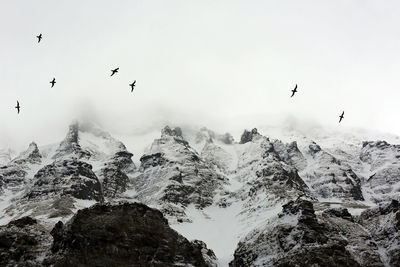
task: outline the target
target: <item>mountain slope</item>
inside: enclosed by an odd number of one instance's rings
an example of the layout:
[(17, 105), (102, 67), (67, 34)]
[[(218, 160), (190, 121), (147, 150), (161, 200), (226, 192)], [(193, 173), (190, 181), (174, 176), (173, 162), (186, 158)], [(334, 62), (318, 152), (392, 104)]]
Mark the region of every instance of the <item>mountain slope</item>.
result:
[[(397, 261), (396, 254), (399, 248), (396, 232), (398, 228), (399, 174), (400, 146), (383, 141), (364, 141), (356, 135), (335, 133), (335, 138), (321, 130), (307, 135), (294, 129), (284, 130), (280, 137), (275, 129), (271, 131), (272, 138), (262, 134), (257, 129), (245, 130), (237, 142), (229, 133), (219, 134), (207, 128), (171, 128), (167, 126), (161, 130), (161, 136), (146, 144), (137, 143), (139, 148), (146, 147), (145, 151), (135, 150), (135, 142), (129, 147), (96, 125), (88, 123), (72, 123), (69, 128), (65, 138), (54, 145), (38, 146), (32, 141), (27, 150), (14, 157), (7, 158), (0, 169), (0, 223), (5, 224), (12, 220), (28, 216), (36, 219), (49, 231), (57, 221), (66, 222), (79, 210), (97, 203), (140, 202), (160, 210), (173, 228), (187, 238), (201, 240), (214, 251), (221, 266), (227, 266), (230, 261), (232, 266), (290, 264), (302, 260), (316, 261), (320, 264), (331, 264), (330, 257), (340, 258), (344, 264), (365, 266), (367, 262), (373, 262), (377, 266), (393, 266)], [(141, 157), (137, 167), (132, 160), (133, 152)], [(392, 235), (392, 239), (387, 238), (387, 230)]]

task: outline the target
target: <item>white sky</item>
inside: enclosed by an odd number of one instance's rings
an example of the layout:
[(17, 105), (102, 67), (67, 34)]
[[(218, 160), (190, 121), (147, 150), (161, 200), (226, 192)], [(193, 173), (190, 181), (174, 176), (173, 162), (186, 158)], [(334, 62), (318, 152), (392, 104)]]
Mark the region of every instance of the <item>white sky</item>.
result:
[[(238, 126), (246, 125), (246, 117), (256, 116), (264, 118), (291, 116), (337, 127), (363, 127), (400, 134), (400, 125), (397, 121), (400, 110), (399, 74), (400, 66), (400, 1), (346, 0), (280, 1), (188, 1), (101, 1), (97, 0), (39, 1), (0, 0), (0, 148), (17, 146), (25, 148), (32, 139), (42, 144), (59, 141), (64, 137), (68, 124), (83, 114), (102, 123), (106, 130), (126, 133), (159, 124), (164, 120), (175, 122), (188, 121), (229, 131), (223, 127), (237, 121)], [(295, 98), (290, 98), (290, 91), (297, 82), (299, 91)], [(136, 90), (131, 95), (129, 85), (134, 79), (138, 80)], [(14, 108), (17, 98), (22, 106), (21, 114), (17, 115)], [(340, 125), (336, 122), (342, 110), (345, 110), (345, 119)], [(111, 78), (110, 69), (120, 67), (120, 72)], [(43, 33), (43, 40), (39, 45), (35, 36)], [(49, 82), (55, 76), (57, 84), (51, 89)]]

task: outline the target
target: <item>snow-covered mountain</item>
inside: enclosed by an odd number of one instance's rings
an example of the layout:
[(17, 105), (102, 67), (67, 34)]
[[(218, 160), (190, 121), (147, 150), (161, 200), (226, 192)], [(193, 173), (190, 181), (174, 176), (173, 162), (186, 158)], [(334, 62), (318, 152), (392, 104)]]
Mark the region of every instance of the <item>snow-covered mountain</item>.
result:
[[(38, 222), (47, 234), (41, 251), (49, 251), (50, 229), (54, 239), (53, 248), (61, 237), (57, 236), (54, 227), (58, 221), (68, 224), (68, 236), (78, 217), (77, 211), (98, 203), (102, 205), (139, 202), (161, 211), (171, 227), (187, 239), (201, 240), (190, 244), (182, 241), (189, 250), (194, 246), (202, 251), (203, 259), (187, 256), (188, 262), (210, 266), (309, 266), (400, 266), (400, 204), (400, 148), (397, 136), (352, 132), (340, 132), (320, 129), (306, 132), (293, 128), (280, 129), (268, 127), (244, 131), (237, 142), (230, 133), (219, 134), (208, 128), (171, 128), (166, 125), (152, 142), (136, 137), (125, 144), (94, 124), (88, 123), (73, 123), (61, 143), (42, 146), (32, 142), (25, 151), (16, 156), (12, 150), (0, 150), (0, 225), (15, 225), (15, 221), (26, 216)], [(58, 256), (44, 252), (35, 256), (36, 262), (58, 261)], [(4, 226), (0, 231), (0, 241), (5, 234), (9, 235), (14, 226)], [(37, 227), (24, 226), (22, 230), (36, 236)], [(98, 212), (109, 209), (96, 206), (84, 212)], [(135, 214), (144, 208), (128, 206)], [(188, 255), (186, 251), (171, 255)], [(170, 233), (174, 240), (182, 238)], [(136, 160), (132, 160), (134, 152)]]

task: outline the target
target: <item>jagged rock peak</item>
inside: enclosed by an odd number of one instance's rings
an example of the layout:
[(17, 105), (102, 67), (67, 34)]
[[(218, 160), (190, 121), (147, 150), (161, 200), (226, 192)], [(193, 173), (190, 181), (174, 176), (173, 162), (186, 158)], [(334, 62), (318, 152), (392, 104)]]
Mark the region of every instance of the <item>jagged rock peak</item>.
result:
[(182, 133), (182, 129), (180, 127), (176, 127), (173, 129), (172, 130), (169, 126), (165, 126), (162, 130), (161, 133), (161, 137), (171, 136), (174, 137), (179, 137), (183, 138)]
[(74, 154), (80, 158), (88, 158), (90, 157), (90, 153), (86, 151), (82, 150), (81, 146), (79, 144), (79, 126), (78, 122), (73, 122), (69, 127), (68, 133), (67, 134), (65, 138), (60, 144), (53, 158), (54, 159), (70, 154)]
[(260, 136), (260, 134), (258, 132), (257, 128), (253, 128), (251, 131), (245, 130), (244, 131), (241, 137), (240, 144), (244, 144), (248, 142), (252, 141), (255, 136)]
[(28, 149), (20, 154), (18, 157), (13, 160), (13, 163), (18, 163), (16, 164), (28, 162), (33, 164), (37, 163), (36, 164), (41, 162), (42, 155), (40, 153), (37, 145), (35, 142), (31, 142), (29, 145)]

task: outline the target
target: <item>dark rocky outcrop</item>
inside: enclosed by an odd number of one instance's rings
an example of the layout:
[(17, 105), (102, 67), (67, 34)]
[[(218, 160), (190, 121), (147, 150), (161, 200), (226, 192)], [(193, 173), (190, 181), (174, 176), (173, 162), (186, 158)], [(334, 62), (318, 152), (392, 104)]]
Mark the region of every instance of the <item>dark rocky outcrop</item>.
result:
[(23, 218), (10, 222), (8, 225), (0, 226), (0, 266), (22, 266), (26, 267), (41, 266), (41, 262), (43, 258), (50, 249), (51, 237), (44, 227), (38, 224), (36, 220), (30, 217), (23, 217)]
[(57, 161), (44, 167), (38, 171), (34, 177), (35, 181), (33, 186), (29, 193), (25, 196), (29, 199), (46, 198), (58, 196), (64, 196), (69, 195), (79, 199), (85, 199), (90, 200), (103, 201), (103, 197), (100, 183), (96, 176), (93, 172), (90, 164), (74, 159), (66, 159), (68, 160)]
[(27, 174), (27, 171), (22, 166), (15, 164), (12, 164), (5, 166), (0, 169), (0, 183), (1, 189), (8, 188), (18, 188), (20, 189), (26, 182), (25, 178)]
[(254, 137), (260, 135), (258, 132), (259, 131), (255, 128), (254, 127), (251, 131), (245, 130), (244, 131), (241, 137), (240, 144), (244, 144), (253, 140)]
[(266, 224), (265, 228), (256, 230), (251, 233), (240, 242), (234, 254), (234, 259), (230, 264), (231, 267), (244, 266), (252, 266), (256, 263), (261, 266), (361, 266), (346, 249), (348, 242), (338, 234), (332, 234), (326, 226), (326, 225), (319, 222), (315, 214), (312, 203), (305, 200), (299, 199), (296, 201), (291, 201), (283, 206), (283, 210), (279, 215), (277, 221)]
[(391, 202), (382, 204), (376, 207), (367, 210), (362, 213), (358, 219), (358, 222), (369, 231), (379, 247), (381, 247), (384, 254), (387, 259), (386, 265), (391, 266), (400, 266), (400, 203), (396, 200), (392, 200)]
[(126, 151), (120, 151), (115, 154), (105, 165), (101, 170), (97, 172), (100, 179), (102, 179), (102, 183), (103, 193), (104, 197), (116, 197), (120, 194), (126, 191), (129, 185), (129, 178), (127, 174), (132, 172), (136, 170), (136, 167), (131, 158), (132, 158), (133, 154)]
[(354, 220), (353, 216), (349, 213), (347, 209), (343, 208), (330, 208), (332, 209), (328, 209), (323, 212), (322, 215), (326, 216), (335, 217), (341, 218), (349, 221), (354, 222)]
[(164, 157), (162, 157), (162, 153), (158, 153), (160, 152), (148, 155), (144, 155), (140, 158), (141, 164), (141, 169), (142, 171), (147, 169), (150, 167), (154, 167), (162, 165), (167, 162), (166, 161)]
[[(81, 210), (67, 223), (58, 222), (51, 233), (54, 239), (52, 247), (52, 255), (45, 260), (45, 265), (62, 266), (183, 266), (189, 265), (196, 266), (213, 266), (211, 261), (215, 259), (213, 252), (207, 249), (204, 243), (200, 242), (191, 243), (168, 226), (168, 222), (158, 210), (152, 209), (142, 204), (134, 203), (130, 204), (126, 203), (118, 205), (110, 205), (98, 204), (90, 208)], [(208, 264), (203, 256), (203, 251), (209, 256)]]
[(128, 186), (129, 182), (129, 177), (123, 172), (119, 169), (114, 167), (106, 167), (101, 170), (101, 175), (103, 178), (102, 183), (103, 189), (103, 193), (104, 197), (111, 197), (111, 198), (115, 197), (119, 194), (125, 192)]

